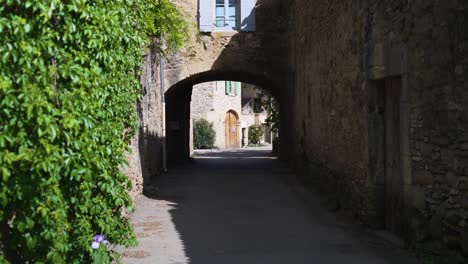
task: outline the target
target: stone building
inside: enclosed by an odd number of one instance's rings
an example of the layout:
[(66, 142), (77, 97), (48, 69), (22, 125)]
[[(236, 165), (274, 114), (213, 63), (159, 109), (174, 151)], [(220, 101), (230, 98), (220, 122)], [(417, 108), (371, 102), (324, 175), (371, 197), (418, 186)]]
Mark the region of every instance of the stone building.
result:
[[(174, 1), (187, 15), (194, 27), (188, 44), (163, 66), (161, 80), (155, 60), (147, 59), (144, 69), (153, 69), (145, 75), (140, 142), (159, 142), (150, 140), (152, 133), (167, 139), (167, 158), (175, 164), (190, 157), (190, 101), (193, 86), (204, 82), (230, 80), (249, 83), (268, 88), (280, 103), (280, 158), (288, 162), (304, 179), (337, 200), (340, 207), (350, 210), (354, 216), (369, 226), (387, 229), (410, 241), (439, 241), (456, 256), (461, 252), (468, 254), (468, 69), (468, 0), (394, 1), (239, 0), (235, 1), (193, 0)], [(163, 114), (161, 105), (144, 100), (161, 100), (161, 89), (165, 91), (167, 131), (154, 125)], [(149, 164), (157, 164), (161, 158), (158, 153)], [(144, 113), (153, 110), (154, 116)]]
[(230, 81), (216, 81), (198, 84), (193, 87), (191, 102), (191, 120), (205, 119), (211, 123), (216, 133), (215, 143), (215, 147), (220, 149), (229, 148), (244, 147), (248, 145), (248, 127), (254, 124), (262, 125), (265, 131), (261, 141), (271, 143), (269, 126), (264, 122), (268, 115), (261, 107), (258, 96), (258, 90), (255, 86), (243, 83)]

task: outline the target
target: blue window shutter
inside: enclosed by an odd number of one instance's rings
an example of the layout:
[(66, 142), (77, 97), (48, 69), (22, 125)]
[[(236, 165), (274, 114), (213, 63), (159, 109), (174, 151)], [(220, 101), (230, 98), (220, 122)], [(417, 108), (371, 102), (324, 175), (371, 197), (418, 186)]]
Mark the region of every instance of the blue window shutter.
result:
[(255, 31), (256, 27), (255, 22), (255, 12), (256, 0), (241, 0), (240, 3), (240, 18), (241, 31)]
[(214, 14), (215, 4), (214, 0), (199, 0), (199, 21), (200, 31), (203, 32), (212, 32), (214, 27)]
[(239, 89), (239, 82), (234, 82), (234, 94), (237, 95), (238, 95)]
[(226, 95), (230, 94), (231, 92), (231, 82), (229, 81), (225, 81), (225, 91)]

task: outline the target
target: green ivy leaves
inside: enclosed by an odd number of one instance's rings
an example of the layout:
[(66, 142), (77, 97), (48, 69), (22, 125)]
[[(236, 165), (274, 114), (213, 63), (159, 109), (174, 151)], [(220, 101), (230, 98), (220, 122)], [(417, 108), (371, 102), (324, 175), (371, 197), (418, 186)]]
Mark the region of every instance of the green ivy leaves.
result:
[(118, 259), (117, 253), (101, 248), (94, 252), (90, 247), (94, 234), (103, 233), (113, 245), (134, 245), (136, 241), (131, 225), (122, 215), (123, 209), (132, 209), (131, 200), (127, 192), (131, 186), (130, 181), (118, 168), (126, 162), (125, 155), (131, 138), (136, 130), (135, 103), (139, 95), (138, 70), (142, 61), (142, 53), (152, 36), (160, 38), (159, 43), (169, 51), (181, 46), (187, 35), (187, 26), (182, 16), (169, 0), (115, 0), (110, 4), (104, 0), (41, 0), (0, 0), (0, 96), (0, 262), (23, 263), (107, 263)]
[(171, 1), (172, 0), (151, 0), (149, 1), (141, 1), (138, 3), (142, 3), (146, 6), (138, 6), (138, 10), (146, 10), (146, 12), (140, 12), (141, 18), (143, 22), (143, 30), (149, 38), (156, 38), (159, 42), (159, 49), (164, 53), (169, 53), (181, 47), (188, 39), (189, 26), (185, 19), (185, 14), (181, 13)]

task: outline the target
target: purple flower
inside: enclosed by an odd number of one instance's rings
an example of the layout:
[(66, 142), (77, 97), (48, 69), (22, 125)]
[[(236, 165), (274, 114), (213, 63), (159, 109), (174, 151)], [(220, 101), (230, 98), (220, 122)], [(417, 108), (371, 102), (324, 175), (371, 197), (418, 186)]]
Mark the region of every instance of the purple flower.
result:
[(95, 241), (93, 243), (92, 241), (91, 248), (94, 249), (98, 249), (100, 245), (100, 243)]
[(94, 249), (98, 249), (101, 244), (102, 243), (106, 245), (109, 244), (109, 241), (105, 239), (105, 236), (100, 234), (98, 234), (93, 237), (93, 241), (91, 245), (92, 248)]
[(95, 235), (94, 238), (94, 240), (95, 242), (100, 243), (104, 241), (105, 240), (105, 236), (103, 235), (97, 234), (99, 235)]

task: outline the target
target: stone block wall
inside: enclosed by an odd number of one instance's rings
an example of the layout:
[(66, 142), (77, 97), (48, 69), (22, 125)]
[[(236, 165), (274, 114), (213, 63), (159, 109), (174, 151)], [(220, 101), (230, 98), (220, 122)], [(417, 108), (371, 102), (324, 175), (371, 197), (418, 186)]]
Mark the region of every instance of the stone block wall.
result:
[(286, 26), (277, 14), (285, 10), (281, 1), (271, 0), (258, 0), (256, 11), (257, 15), (256, 32), (222, 31), (215, 31), (201, 34), (198, 30), (198, 0), (175, 0), (174, 2), (186, 15), (189, 22), (192, 26), (189, 33), (190, 39), (183, 48), (171, 56), (165, 70), (166, 89), (170, 89), (184, 81), (195, 79), (195, 83), (186, 82), (190, 86), (198, 83), (225, 79), (251, 83), (271, 89), (283, 83), (282, 75), (286, 60), (285, 53), (285, 41), (281, 41), (283, 30)]
[(204, 118), (202, 119), (207, 119), (207, 114), (214, 109), (215, 92), (216, 88), (216, 82), (208, 82), (206, 83), (198, 84), (193, 87), (191, 101), (191, 115), (193, 120)]
[(321, 185), (334, 195), (339, 196), (342, 206), (352, 209), (355, 214), (366, 221), (372, 217), (373, 211), (372, 205), (373, 185), (368, 179), (367, 94), (365, 67), (363, 59), (365, 52), (364, 42), (366, 15), (360, 1), (302, 1), (298, 0), (293, 2), (290, 10), (289, 59), (289, 65), (292, 71), (290, 92), (292, 99), (290, 103), (293, 106), (291, 128), (296, 134), (292, 138), (294, 165), (308, 175), (309, 180)]
[(450, 248), (468, 250), (467, 205), (468, 157), (467, 153), (468, 113), (468, 31), (466, 27), (468, 20), (468, 2), (452, 0), (418, 1), (318, 1), (296, 0), (290, 2), (289, 66), (291, 71), (290, 82), (293, 86), (286, 95), (295, 107), (293, 112), (294, 120), (291, 125), (297, 134), (293, 141), (296, 165), (307, 170), (315, 183), (328, 186), (329, 192), (339, 197), (342, 205), (350, 209), (366, 223), (379, 222), (380, 198), (379, 180), (373, 168), (377, 162), (375, 140), (379, 136), (372, 120), (374, 113), (372, 99), (380, 81), (399, 76), (402, 81), (400, 108), (400, 132), (401, 170), (404, 180), (404, 192), (405, 212), (401, 215), (416, 233), (411, 236), (423, 239), (440, 239)]
[(413, 25), (408, 43), (409, 48), (413, 51), (409, 57), (409, 64), (412, 68), (411, 91), (410, 137), (413, 183), (416, 197), (414, 201), (424, 201), (424, 207), (419, 208), (428, 223), (420, 224), (429, 231), (421, 237), (429, 237), (442, 240), (450, 249), (462, 248), (468, 256), (468, 99), (468, 28), (468, 1), (433, 1), (411, 6)]
[(163, 141), (162, 120), (163, 116), (162, 111), (162, 105), (161, 96), (162, 98), (160, 75), (159, 54), (151, 49), (144, 54), (144, 60), (141, 69), (140, 83), (142, 87), (140, 100), (136, 104), (138, 115), (139, 129), (131, 144), (131, 152), (127, 155), (128, 165), (123, 168), (123, 172), (131, 179), (133, 187), (130, 195), (134, 198), (143, 192), (144, 186), (149, 184), (162, 170), (162, 139)]

